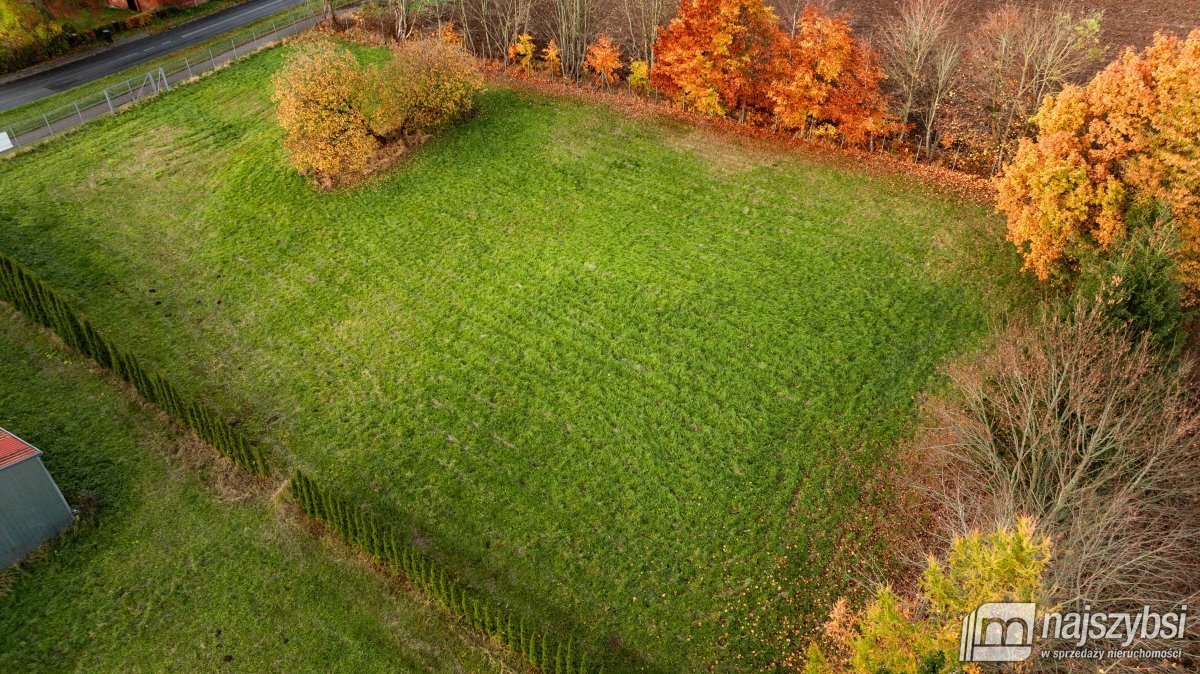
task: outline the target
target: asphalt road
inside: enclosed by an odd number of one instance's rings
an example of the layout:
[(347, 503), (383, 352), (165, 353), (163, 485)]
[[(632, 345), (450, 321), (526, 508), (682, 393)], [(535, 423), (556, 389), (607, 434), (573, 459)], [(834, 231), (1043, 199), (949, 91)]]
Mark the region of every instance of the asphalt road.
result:
[(166, 31), (119, 44), (111, 48), (39, 73), (0, 85), (0, 111), (4, 111), (95, 80), (166, 55), (298, 5), (304, 4), (305, 0), (248, 0), (238, 5), (172, 28)]

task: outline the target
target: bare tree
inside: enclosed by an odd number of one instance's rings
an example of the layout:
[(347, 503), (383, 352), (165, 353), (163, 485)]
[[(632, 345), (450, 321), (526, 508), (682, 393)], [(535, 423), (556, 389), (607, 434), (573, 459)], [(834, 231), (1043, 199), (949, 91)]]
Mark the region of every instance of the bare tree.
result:
[(465, 41), (474, 53), (494, 58), (505, 58), (508, 45), (515, 43), (520, 34), (528, 30), (532, 8), (532, 0), (459, 0), (452, 13), (456, 15), (461, 24)]
[[(931, 95), (936, 87), (939, 100), (946, 92), (940, 89), (939, 84), (948, 85), (957, 59), (957, 49), (949, 50), (945, 44), (950, 30), (949, 0), (907, 0), (901, 6), (899, 15), (882, 32), (877, 41), (883, 60), (883, 66), (889, 82), (896, 93), (897, 116), (906, 129), (900, 136), (905, 135), (910, 118), (917, 109), (927, 106), (924, 97)], [(931, 114), (926, 114), (930, 124), (936, 113), (936, 106)]]
[(936, 126), (937, 117), (942, 108), (943, 103), (955, 86), (958, 76), (958, 66), (961, 55), (961, 47), (957, 39), (947, 39), (937, 46), (931, 60), (930, 75), (926, 83), (921, 118), (925, 130), (924, 145), (926, 157), (932, 157), (932, 147)]
[(791, 37), (796, 37), (800, 20), (806, 8), (811, 6), (817, 9), (824, 16), (836, 16), (844, 13), (839, 0), (769, 0), (768, 4), (772, 6), (784, 27)]
[(669, 0), (620, 0), (619, 11), (623, 29), (626, 33), (624, 42), (633, 59), (643, 60), (653, 66), (654, 61), (653, 46), (657, 36), (657, 29), (666, 23), (673, 11), (674, 3)]
[(934, 403), (938, 425), (919, 442), (914, 462), (927, 474), (914, 482), (927, 484), (935, 537), (948, 538), (1029, 514), (1053, 540), (1055, 554), (1049, 572), (1050, 599), (1061, 604), (1103, 603), (1114, 608), (1195, 602), (1200, 596), (1200, 490), (1200, 412), (1188, 388), (1188, 372), (1164, 363), (1147, 337), (1138, 339), (1107, 324), (1101, 313), (1080, 309), (1066, 318), (1047, 317), (1035, 324), (1015, 319), (998, 337), (995, 349), (951, 369), (950, 376), (956, 394)]
[(408, 39), (415, 28), (416, 22), (422, 11), (433, 4), (424, 0), (386, 0), (386, 7), (391, 14), (395, 25), (395, 39), (402, 41)]
[(588, 41), (591, 37), (591, 27), (593, 18), (594, 4), (593, 0), (554, 0), (554, 32), (560, 51), (564, 76), (578, 78), (582, 71), (582, 66)]
[(1030, 118), (1044, 97), (1055, 93), (1102, 56), (1099, 40), (1101, 13), (1078, 16), (1065, 6), (1024, 8), (1008, 5), (991, 14), (974, 34), (970, 51), (973, 88), (985, 112), (994, 150), (993, 174), (1000, 169), (1014, 140), (1027, 130)]

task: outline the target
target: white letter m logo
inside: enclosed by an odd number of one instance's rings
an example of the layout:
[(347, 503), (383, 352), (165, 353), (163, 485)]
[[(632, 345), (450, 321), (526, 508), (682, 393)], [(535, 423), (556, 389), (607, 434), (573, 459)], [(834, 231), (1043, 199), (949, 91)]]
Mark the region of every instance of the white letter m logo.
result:
[(1036, 603), (985, 603), (964, 618), (962, 625), (959, 660), (963, 662), (1016, 662), (1024, 660), (1032, 654), (1036, 614)]

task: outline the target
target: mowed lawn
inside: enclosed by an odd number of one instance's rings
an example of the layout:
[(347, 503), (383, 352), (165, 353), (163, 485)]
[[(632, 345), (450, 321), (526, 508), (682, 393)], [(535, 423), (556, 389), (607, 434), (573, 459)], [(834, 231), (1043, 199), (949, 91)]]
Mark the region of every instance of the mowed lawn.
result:
[(211, 671), (515, 671), (516, 663), (411, 593), (395, 589), (359, 561), (309, 535), (300, 522), (269, 503), (269, 493), (224, 479), (206, 463), (207, 458), (151, 409), (144, 409), (113, 376), (101, 377), (75, 354), (62, 350), (7, 307), (0, 309), (0, 425), (42, 448), (43, 461), (70, 503), (82, 512), (76, 527), (38, 552), (20, 568), (0, 572), (0, 672)]
[(411, 528), (415, 542), (468, 583), (507, 602), (534, 624), (572, 638), (613, 669), (695, 670), (707, 665), (761, 667), (802, 646), (784, 626), (804, 632), (868, 561), (857, 556), (864, 504), (862, 476), (911, 422), (916, 402), (943, 359), (966, 348), (985, 326), (989, 310), (976, 284), (947, 270), (946, 233), (991, 222), (985, 208), (958, 203), (906, 181), (724, 140), (678, 124), (631, 118), (607, 109), (498, 88), (485, 92), (475, 118), (420, 149), (388, 175), (356, 189), (320, 194), (289, 168), (270, 100), (270, 78), (285, 54), (279, 48), (0, 166), (0, 247), (54, 284), (119, 345), (226, 413), (286, 465), (300, 464)]

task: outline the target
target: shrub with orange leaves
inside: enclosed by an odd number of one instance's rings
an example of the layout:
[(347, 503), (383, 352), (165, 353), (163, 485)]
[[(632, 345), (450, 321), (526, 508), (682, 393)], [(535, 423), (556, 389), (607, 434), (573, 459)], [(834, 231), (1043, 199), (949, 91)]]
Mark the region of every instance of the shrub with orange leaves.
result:
[(775, 12), (761, 0), (682, 0), (676, 18), (664, 29), (660, 29), (654, 48), (655, 66), (651, 73), (651, 83), (679, 105), (709, 115), (720, 116), (735, 112), (744, 120), (748, 109), (767, 110), (773, 105), (767, 90), (776, 70), (776, 56), (783, 44), (783, 34), (778, 30)]
[(454, 20), (441, 25), (438, 31), (438, 37), (442, 43), (459, 47), (463, 47), (463, 35), (458, 29)]
[(561, 54), (556, 40), (552, 38), (547, 45), (541, 52), (542, 59), (548, 72), (551, 77), (562, 77), (562, 67)]
[(368, 89), (366, 76), (351, 52), (324, 40), (305, 43), (290, 56), (284, 66), (274, 77), (274, 99), (277, 105), (277, 117), (286, 134), (284, 143), (300, 173), (313, 175), (324, 183), (335, 183), (365, 173), (379, 144), (370, 132), (362, 108), (364, 92)]
[(770, 96), (774, 103), (774, 111), (781, 126), (821, 137), (840, 135), (848, 142), (856, 145), (869, 137), (889, 133), (891, 126), (887, 113), (887, 101), (878, 86), (883, 77), (876, 55), (868, 46), (854, 38), (846, 20), (824, 16), (815, 6), (806, 7), (798, 24), (795, 37), (790, 40), (781, 60), (778, 80), (770, 89)]
[(508, 47), (508, 57), (509, 61), (518, 64), (524, 74), (529, 75), (532, 71), (534, 59), (536, 52), (536, 47), (532, 36), (526, 32), (518, 36), (518, 41)]
[(1038, 130), (1036, 139), (1022, 141), (1015, 157), (998, 179), (997, 209), (1007, 215), (1009, 237), (1023, 252), (1026, 268), (1044, 280), (1057, 272), (1073, 271), (1089, 252), (1107, 251), (1126, 237), (1126, 221), (1131, 208), (1160, 202), (1169, 208), (1182, 243), (1177, 259), (1184, 282), (1196, 293), (1200, 293), (1200, 31), (1195, 31), (1185, 40), (1160, 34), (1142, 54), (1129, 49), (1084, 87), (1069, 86), (1058, 95), (1046, 98), (1034, 120)]
[(603, 33), (588, 47), (583, 64), (584, 69), (595, 73), (597, 83), (603, 81), (606, 86), (611, 86), (617, 79), (616, 71), (622, 67), (621, 52), (620, 46), (613, 43), (608, 35)]

